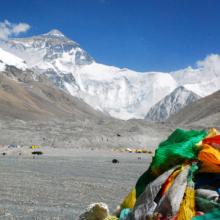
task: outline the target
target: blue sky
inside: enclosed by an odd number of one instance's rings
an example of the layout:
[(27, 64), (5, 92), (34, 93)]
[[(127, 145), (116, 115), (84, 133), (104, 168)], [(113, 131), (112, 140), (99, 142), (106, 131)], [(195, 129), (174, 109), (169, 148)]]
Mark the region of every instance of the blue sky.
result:
[(92, 56), (99, 62), (120, 67), (125, 67), (140, 71), (169, 71), (184, 68), (190, 65), (193, 66), (199, 60), (204, 59), (206, 55), (213, 53), (220, 54), (220, 0), (58, 0), (0, 0), (0, 21), (8, 20), (13, 23), (26, 22), (32, 27), (25, 33), (20, 36), (29, 36), (47, 32), (52, 29), (58, 29), (70, 38), (76, 41)]

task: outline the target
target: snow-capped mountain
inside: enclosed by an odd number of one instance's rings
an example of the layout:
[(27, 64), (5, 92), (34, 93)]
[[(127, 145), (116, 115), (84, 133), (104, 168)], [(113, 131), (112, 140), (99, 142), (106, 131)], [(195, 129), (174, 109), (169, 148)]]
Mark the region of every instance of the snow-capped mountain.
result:
[[(48, 33), (27, 38), (13, 39), (0, 42), (0, 47), (9, 52), (24, 60), (28, 68), (34, 71), (36, 75), (45, 75), (59, 88), (69, 93), (74, 96), (79, 97), (94, 108), (110, 114), (111, 116), (123, 119), (138, 118), (144, 118), (149, 109), (178, 87), (183, 85), (186, 89), (191, 91), (200, 96), (206, 96), (220, 89), (219, 78), (220, 80), (220, 71), (211, 67), (205, 63), (201, 63), (197, 69), (189, 68), (171, 73), (151, 72), (140, 73), (127, 69), (121, 69), (113, 66), (109, 66), (97, 63), (86, 51), (81, 48), (79, 44), (69, 39), (57, 30), (53, 30)], [(216, 57), (212, 59), (216, 62)]]
[(175, 113), (179, 112), (182, 108), (192, 103), (201, 98), (200, 96), (189, 90), (188, 90), (182, 86), (179, 87), (175, 89), (175, 90), (165, 97), (151, 108), (147, 114), (145, 118), (148, 121), (164, 121), (168, 119), (169, 117)]
[(0, 71), (4, 71), (5, 70), (7, 66), (12, 65), (19, 69), (23, 70), (27, 69), (27, 65), (26, 65), (25, 61), (24, 61), (16, 56), (0, 48)]
[(42, 74), (47, 75), (50, 80), (57, 86), (62, 89), (67, 91), (71, 94), (80, 98), (95, 108), (109, 113), (113, 116), (125, 119), (134, 118), (143, 118), (146, 114), (149, 108), (170, 92), (177, 86), (175, 81), (170, 74), (158, 73), (140, 73), (127, 69), (122, 69), (115, 67), (96, 63), (94, 59), (89, 55), (75, 42), (67, 38), (57, 30), (53, 30), (46, 34), (22, 39), (13, 39), (6, 41), (2, 41), (0, 46), (6, 50), (25, 60), (28, 66), (38, 74)]

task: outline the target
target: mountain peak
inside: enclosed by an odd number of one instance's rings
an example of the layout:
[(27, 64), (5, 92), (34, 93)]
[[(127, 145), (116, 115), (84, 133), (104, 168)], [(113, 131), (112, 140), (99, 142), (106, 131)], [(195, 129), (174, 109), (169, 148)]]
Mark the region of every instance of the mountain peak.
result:
[(55, 36), (59, 37), (58, 36), (64, 37), (64, 34), (58, 30), (56, 29), (54, 29), (52, 30), (45, 34), (46, 35)]
[(153, 106), (150, 109), (145, 118), (148, 121), (165, 121), (173, 114), (177, 113), (181, 109), (186, 106), (192, 103), (200, 98), (197, 94), (187, 89), (183, 86), (179, 86), (172, 92), (166, 96)]

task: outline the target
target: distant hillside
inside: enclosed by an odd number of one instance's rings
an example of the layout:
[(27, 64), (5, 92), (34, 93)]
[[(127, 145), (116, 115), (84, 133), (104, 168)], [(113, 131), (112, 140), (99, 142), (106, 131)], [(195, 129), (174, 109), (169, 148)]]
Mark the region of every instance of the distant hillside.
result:
[(184, 108), (179, 112), (171, 116), (168, 121), (174, 125), (186, 125), (194, 127), (220, 127), (220, 90), (208, 96), (199, 100)]
[[(6, 71), (0, 72), (0, 119), (9, 118), (20, 119), (25, 121), (30, 120), (61, 119), (81, 120), (86, 118), (95, 119), (100, 119), (104, 117), (103, 113), (96, 111), (91, 107), (82, 101), (77, 98), (72, 96), (61, 90), (55, 88), (52, 84), (46, 82), (38, 81), (33, 81), (31, 78), (31, 72), (28, 73), (15, 68), (16, 67), (8, 67)], [(28, 74), (28, 78), (26, 77)]]

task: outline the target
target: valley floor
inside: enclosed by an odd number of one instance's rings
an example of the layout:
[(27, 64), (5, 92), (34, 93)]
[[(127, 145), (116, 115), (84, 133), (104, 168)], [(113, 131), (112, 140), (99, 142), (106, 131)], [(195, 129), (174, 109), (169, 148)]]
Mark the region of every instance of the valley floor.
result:
[[(151, 155), (145, 154), (134, 154), (100, 150), (55, 149), (49, 148), (41, 149), (44, 153), (44, 155), (33, 157), (30, 153), (30, 149), (7, 149), (7, 154), (3, 157), (2, 152), (6, 150), (2, 148), (0, 158), (0, 219), (4, 220), (15, 219), (23, 220), (36, 219), (71, 219), (76, 220), (78, 215), (90, 204), (94, 202), (106, 202), (112, 212), (135, 183), (137, 179), (147, 168), (151, 160)], [(117, 159), (121, 162), (118, 164), (112, 164), (113, 157)], [(137, 159), (141, 156), (141, 160)]]

